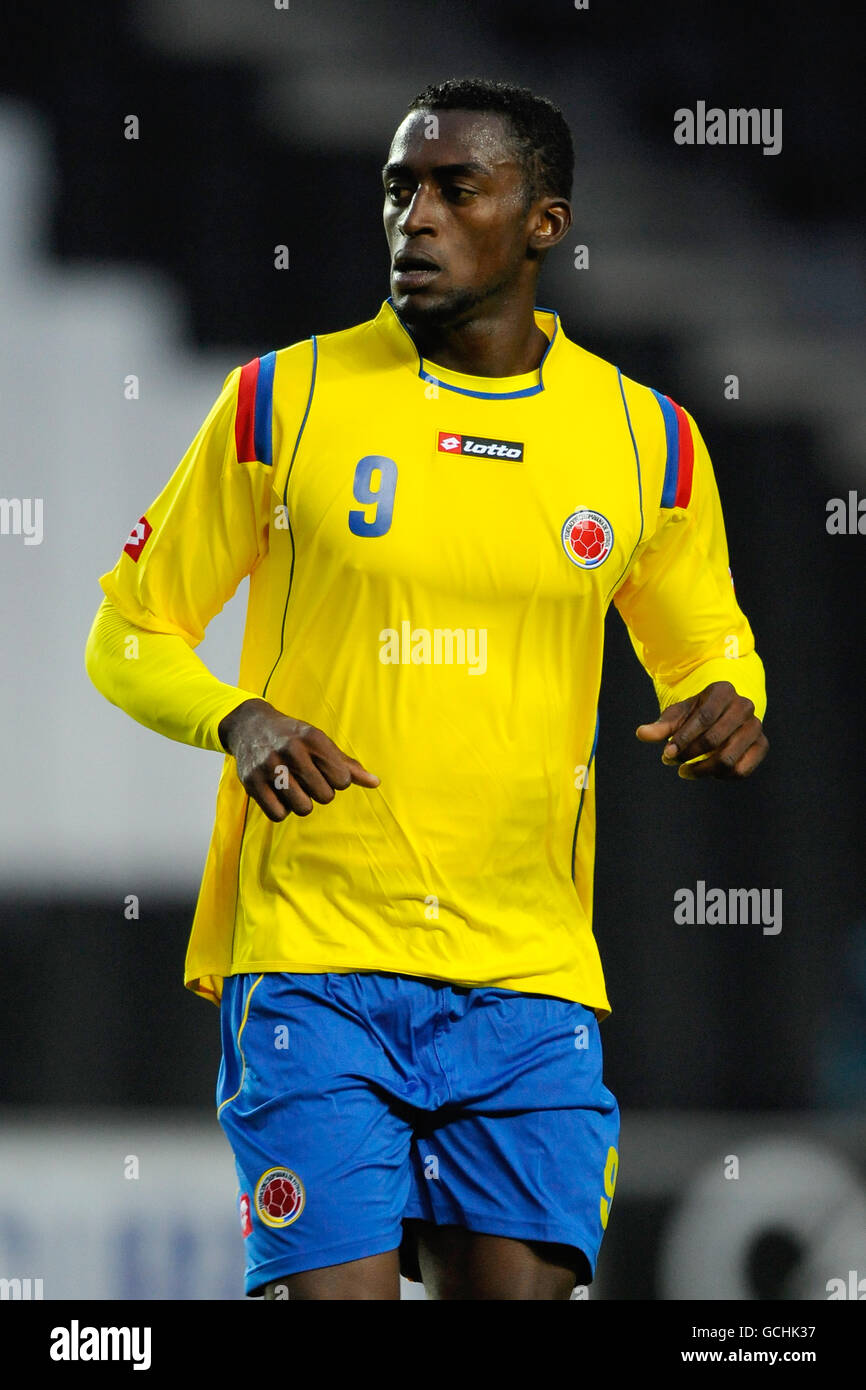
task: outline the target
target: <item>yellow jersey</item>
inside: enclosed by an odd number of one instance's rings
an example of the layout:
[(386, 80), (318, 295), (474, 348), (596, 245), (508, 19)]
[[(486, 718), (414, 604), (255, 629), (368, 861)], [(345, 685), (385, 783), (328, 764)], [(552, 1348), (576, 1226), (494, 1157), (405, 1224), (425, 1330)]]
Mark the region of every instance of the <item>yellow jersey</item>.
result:
[(114, 569), (99, 579), (104, 593), (125, 620), (153, 634), (174, 634), (191, 650), (247, 573), (250, 589), (237, 691), (214, 682), (219, 708), (188, 739), (216, 750), (218, 720), (241, 699), (258, 694), (286, 714), (313, 724), (382, 780), (374, 790), (353, 786), (308, 815), (273, 823), (247, 795), (227, 754), (186, 961), (186, 986), (218, 1002), (224, 976), (242, 972), (389, 971), (471, 986), (493, 986), (580, 1001), (603, 1018), (610, 1010), (592, 923), (597, 718), (605, 615), (613, 600), (664, 707), (724, 678), (765, 711), (764, 670), (732, 586), (719, 494), (705, 444), (689, 412), (568, 339), (554, 311), (534, 311), (549, 344), (538, 370), (506, 378), (472, 377), (424, 361), (389, 300), (370, 322), (272, 352), (234, 371), (172, 479), (136, 525)]

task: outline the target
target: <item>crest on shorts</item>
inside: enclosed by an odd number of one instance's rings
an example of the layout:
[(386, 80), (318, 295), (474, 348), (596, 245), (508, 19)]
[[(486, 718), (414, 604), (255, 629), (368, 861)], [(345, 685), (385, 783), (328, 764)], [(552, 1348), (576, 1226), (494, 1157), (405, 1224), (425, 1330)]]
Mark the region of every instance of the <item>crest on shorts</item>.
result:
[(285, 1227), (297, 1220), (303, 1210), (305, 1202), (305, 1189), (299, 1177), (287, 1167), (274, 1167), (265, 1171), (257, 1182), (254, 1195), (255, 1209), (262, 1222), (271, 1227)]

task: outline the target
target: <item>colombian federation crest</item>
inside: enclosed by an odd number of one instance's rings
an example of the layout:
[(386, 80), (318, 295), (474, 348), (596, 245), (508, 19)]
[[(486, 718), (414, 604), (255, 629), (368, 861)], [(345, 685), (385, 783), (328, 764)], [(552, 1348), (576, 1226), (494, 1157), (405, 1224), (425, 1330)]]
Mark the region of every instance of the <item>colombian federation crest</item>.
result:
[(256, 1185), (254, 1196), (255, 1209), (261, 1220), (270, 1227), (285, 1227), (297, 1220), (305, 1205), (305, 1191), (302, 1182), (294, 1172), (285, 1167), (274, 1167), (262, 1174)]
[(613, 530), (611, 524), (603, 514), (587, 508), (582, 508), (571, 514), (563, 525), (561, 533), (562, 544), (568, 558), (580, 568), (586, 570), (596, 568), (607, 558), (613, 548)]

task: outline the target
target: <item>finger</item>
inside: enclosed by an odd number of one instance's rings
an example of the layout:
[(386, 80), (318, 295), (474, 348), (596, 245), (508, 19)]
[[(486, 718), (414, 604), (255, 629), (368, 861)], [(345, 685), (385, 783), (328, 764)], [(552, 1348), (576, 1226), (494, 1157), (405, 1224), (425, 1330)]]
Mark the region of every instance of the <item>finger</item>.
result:
[(764, 759), (769, 751), (769, 742), (764, 734), (750, 747), (737, 764), (733, 774), (739, 779), (751, 775)]
[[(662, 756), (665, 762), (686, 762), (697, 757), (715, 752), (723, 747), (735, 732), (750, 718), (751, 710), (747, 705), (745, 716), (743, 708), (737, 698), (703, 732), (686, 745), (682, 741), (685, 735), (685, 726), (677, 732), (674, 742), (678, 751), (675, 755)], [(669, 754), (666, 748), (663, 753)]]
[(334, 788), (312, 760), (305, 745), (294, 739), (284, 751), (272, 754), (272, 764), (269, 775), (274, 783), (278, 794), (291, 791), (292, 781), (311, 798), (321, 804), (327, 804), (334, 800), (335, 794)]
[(366, 769), (356, 760), (348, 757), (346, 760), (351, 773), (352, 781), (357, 784), (372, 787), (380, 784), (380, 778), (375, 774)]
[(290, 810), (281, 800), (273, 788), (266, 779), (254, 776), (241, 783), (250, 799), (254, 800), (263, 812), (271, 821), (281, 822), (290, 814)]
[[(279, 755), (275, 755), (275, 760), (270, 768), (261, 770), (260, 776), (270, 787), (281, 804), (296, 814), (304, 816), (309, 815), (313, 808), (313, 801), (298, 773), (294, 765), (290, 767)], [(333, 800), (334, 792), (329, 788), (329, 797)]]
[(668, 707), (655, 721), (637, 726), (636, 735), (640, 741), (657, 742), (674, 732), (697, 702), (695, 698), (683, 701), (679, 701)]
[[(733, 686), (727, 681), (707, 688), (687, 718), (671, 736), (670, 745), (663, 750), (663, 762), (683, 761), (684, 752), (693, 742), (706, 734), (708, 730), (729, 708), (731, 704), (741, 701)], [(752, 703), (741, 705), (747, 717), (753, 713), (754, 707)]]
[(338, 790), (345, 790), (354, 782), (369, 786), (379, 785), (379, 778), (365, 769), (357, 760), (343, 753), (323, 731), (314, 728), (306, 738), (305, 743), (309, 756), (327, 779), (330, 786)]
[(763, 737), (760, 722), (755, 718), (737, 730), (723, 746), (698, 762), (679, 767), (679, 775), (685, 780), (701, 780), (708, 777), (713, 777), (726, 779), (744, 775), (738, 770), (742, 760)]

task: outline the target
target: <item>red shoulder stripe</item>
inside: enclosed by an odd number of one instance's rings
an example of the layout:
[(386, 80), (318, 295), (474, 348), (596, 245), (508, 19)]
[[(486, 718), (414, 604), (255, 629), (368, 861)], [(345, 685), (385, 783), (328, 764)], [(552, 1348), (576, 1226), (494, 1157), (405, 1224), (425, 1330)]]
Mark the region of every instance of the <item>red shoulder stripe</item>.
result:
[(259, 370), (259, 358), (257, 357), (242, 367), (239, 381), (235, 433), (237, 456), (239, 462), (256, 462), (255, 441), (255, 410), (256, 392)]
[(688, 419), (683, 409), (676, 402), (672, 402), (677, 415), (679, 446), (678, 478), (673, 507), (687, 507), (691, 496), (694, 458), (694, 443)]

